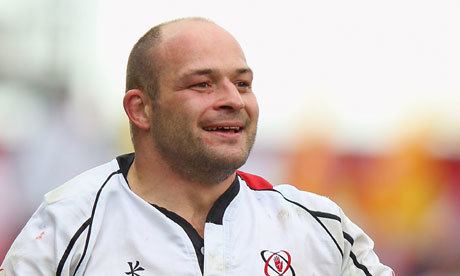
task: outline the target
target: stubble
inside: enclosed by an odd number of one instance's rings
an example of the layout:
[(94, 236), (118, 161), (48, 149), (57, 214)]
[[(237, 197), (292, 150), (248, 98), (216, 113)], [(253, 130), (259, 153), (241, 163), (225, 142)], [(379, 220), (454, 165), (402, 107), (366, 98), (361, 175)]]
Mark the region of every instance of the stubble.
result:
[[(256, 131), (256, 125), (252, 129), (244, 128), (247, 132), (245, 141), (240, 145), (234, 145), (240, 147), (238, 156), (230, 156), (223, 152), (218, 152), (214, 149), (209, 148), (198, 134), (194, 133), (192, 127), (188, 124), (186, 119), (174, 116), (163, 110), (157, 110), (153, 116), (151, 133), (156, 149), (174, 172), (189, 181), (210, 185), (219, 183), (226, 179), (245, 163), (247, 159), (255, 141)], [(175, 117), (175, 121), (170, 119)]]

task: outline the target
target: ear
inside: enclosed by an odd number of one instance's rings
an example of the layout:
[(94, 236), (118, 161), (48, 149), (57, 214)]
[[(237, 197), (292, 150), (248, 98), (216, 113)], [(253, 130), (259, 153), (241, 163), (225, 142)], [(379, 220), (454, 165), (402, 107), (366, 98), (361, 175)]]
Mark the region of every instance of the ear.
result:
[(126, 113), (131, 123), (140, 129), (144, 130), (148, 130), (150, 127), (151, 103), (150, 98), (144, 93), (138, 89), (133, 89), (126, 92), (123, 101), (123, 105)]

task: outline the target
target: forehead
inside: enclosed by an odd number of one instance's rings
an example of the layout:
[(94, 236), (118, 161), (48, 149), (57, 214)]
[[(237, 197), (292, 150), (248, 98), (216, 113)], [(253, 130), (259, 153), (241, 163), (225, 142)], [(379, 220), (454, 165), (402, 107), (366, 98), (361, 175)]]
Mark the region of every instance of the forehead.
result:
[(164, 26), (162, 30), (162, 41), (157, 52), (160, 58), (163, 70), (167, 74), (179, 75), (183, 72), (193, 69), (210, 68), (217, 70), (235, 70), (243, 67), (247, 67), (245, 58), (242, 49), (236, 40), (226, 31), (215, 24), (203, 21), (185, 21)]

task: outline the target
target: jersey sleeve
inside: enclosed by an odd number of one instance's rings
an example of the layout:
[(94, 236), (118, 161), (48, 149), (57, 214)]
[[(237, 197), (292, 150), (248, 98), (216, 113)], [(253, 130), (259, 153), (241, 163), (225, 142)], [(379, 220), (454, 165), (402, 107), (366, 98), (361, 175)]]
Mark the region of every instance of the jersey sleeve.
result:
[(395, 275), (391, 268), (381, 263), (378, 257), (374, 251), (374, 242), (362, 229), (355, 224), (345, 215), (340, 208), (340, 212), (341, 222), (344, 239), (344, 259), (342, 269), (342, 275), (391, 276)]
[[(59, 210), (63, 208), (59, 203), (50, 205), (44, 202), (33, 215), (22, 230), (13, 243), (4, 260), (0, 268), (0, 276), (13, 276), (34, 275), (38, 276), (61, 275), (70, 275), (71, 269), (79, 259), (79, 253), (83, 245), (81, 239), (74, 241), (71, 252), (66, 252), (73, 235), (71, 228), (75, 228), (76, 222), (79, 218), (68, 213), (64, 217)], [(56, 272), (60, 270), (59, 274)]]
[(55, 274), (56, 267), (55, 244), (55, 222), (46, 205), (42, 204), (39, 208), (33, 215), (16, 239), (7, 254), (1, 267), (3, 270), (1, 276), (26, 275), (50, 275)]

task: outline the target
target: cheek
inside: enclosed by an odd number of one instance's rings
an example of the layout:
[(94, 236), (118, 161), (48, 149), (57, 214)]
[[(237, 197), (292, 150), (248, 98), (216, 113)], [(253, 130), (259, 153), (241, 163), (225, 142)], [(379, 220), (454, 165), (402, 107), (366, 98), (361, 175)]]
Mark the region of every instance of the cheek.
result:
[(182, 128), (183, 131), (190, 131), (194, 132), (198, 131), (195, 126), (198, 125), (200, 116), (200, 110), (198, 105), (191, 101), (186, 101), (184, 102), (179, 102), (171, 105), (167, 112), (169, 119), (170, 123), (175, 125), (178, 127)]
[[(165, 113), (173, 119), (169, 120), (178, 120), (183, 125), (199, 125), (201, 120), (207, 117), (210, 110), (213, 110), (213, 105), (216, 100), (214, 97), (215, 94), (201, 93), (190, 91), (182, 93), (178, 93), (175, 97), (163, 102), (162, 109), (167, 111)], [(248, 105), (257, 106), (257, 102), (253, 99), (248, 99), (249, 102)]]
[(259, 112), (259, 108), (257, 100), (254, 94), (252, 94), (248, 96), (246, 100), (246, 109), (249, 115), (253, 120), (257, 120), (258, 118)]
[(205, 116), (208, 111), (212, 109), (213, 98), (207, 94), (199, 93), (193, 97), (187, 98), (187, 100), (182, 102), (179, 108), (182, 109), (179, 112), (183, 113), (187, 120), (193, 120), (197, 123)]

